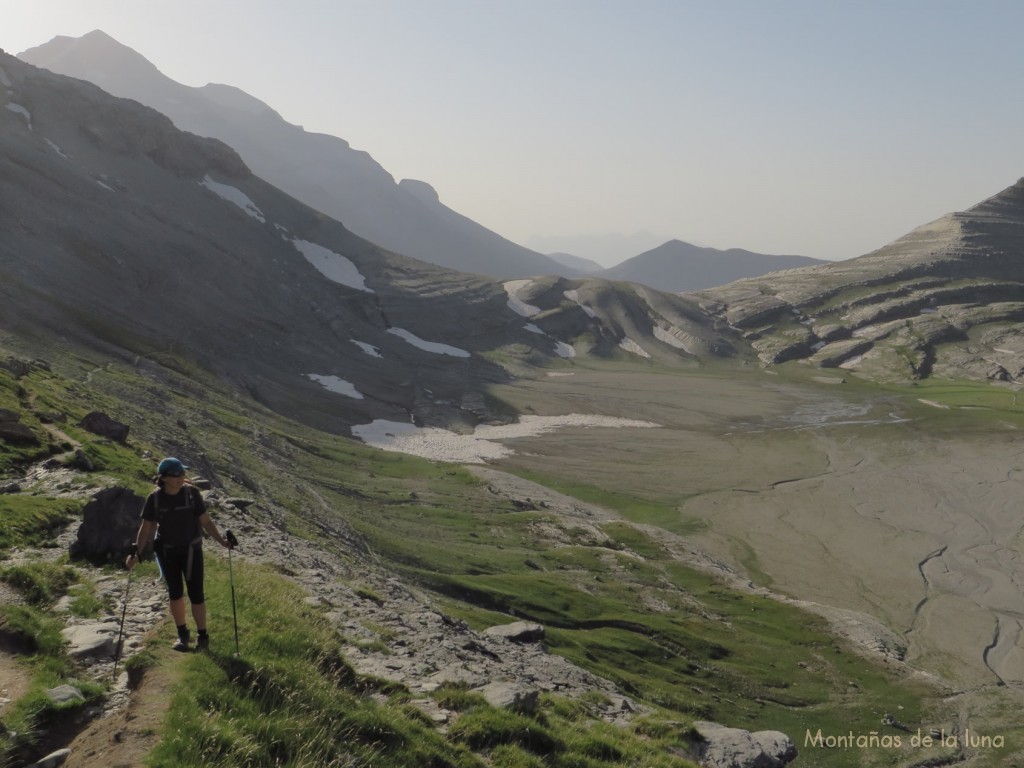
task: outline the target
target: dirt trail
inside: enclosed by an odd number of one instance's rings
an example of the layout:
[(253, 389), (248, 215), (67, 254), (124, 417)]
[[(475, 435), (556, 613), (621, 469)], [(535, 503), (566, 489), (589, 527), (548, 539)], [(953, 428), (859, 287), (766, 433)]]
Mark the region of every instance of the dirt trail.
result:
[(67, 745), (72, 750), (64, 768), (135, 768), (143, 764), (146, 757), (157, 744), (171, 698), (171, 691), (180, 676), (181, 665), (186, 657), (165, 648), (155, 652), (159, 663), (145, 672), (141, 685), (132, 694), (126, 707), (110, 715), (93, 721)]

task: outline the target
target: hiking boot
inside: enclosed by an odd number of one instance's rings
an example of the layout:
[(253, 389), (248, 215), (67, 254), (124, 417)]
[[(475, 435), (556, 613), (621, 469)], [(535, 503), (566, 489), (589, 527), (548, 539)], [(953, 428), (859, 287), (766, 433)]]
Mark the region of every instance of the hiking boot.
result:
[(179, 630), (178, 638), (172, 645), (172, 650), (183, 652), (187, 652), (189, 649), (189, 633), (185, 630)]
[(209, 652), (209, 634), (201, 634), (197, 636), (196, 651), (203, 652)]

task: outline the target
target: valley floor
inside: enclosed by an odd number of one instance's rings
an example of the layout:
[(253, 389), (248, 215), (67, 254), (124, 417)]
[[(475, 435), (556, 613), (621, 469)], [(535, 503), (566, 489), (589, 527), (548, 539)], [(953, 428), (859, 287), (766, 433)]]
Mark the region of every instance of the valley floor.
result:
[(909, 386), (903, 391), (830, 384), (756, 371), (742, 376), (579, 371), (570, 376), (547, 377), (500, 389), (499, 396), (525, 410), (544, 415), (576, 410), (658, 422), (661, 430), (566, 430), (539, 438), (507, 442), (517, 452), (496, 466), (588, 495), (635, 495), (647, 501), (652, 522), (687, 534), (687, 538), (746, 574), (753, 582), (792, 598), (842, 610), (832, 618), (866, 617), (860, 629), (882, 623), (874, 644), (944, 684), (961, 709), (961, 727), (1005, 735), (1018, 727), (1013, 713), (1024, 703), (1024, 592), (1024, 561), (1020, 553), (1024, 521), (1019, 510), (1023, 464), (1018, 414), (964, 408), (940, 409)]

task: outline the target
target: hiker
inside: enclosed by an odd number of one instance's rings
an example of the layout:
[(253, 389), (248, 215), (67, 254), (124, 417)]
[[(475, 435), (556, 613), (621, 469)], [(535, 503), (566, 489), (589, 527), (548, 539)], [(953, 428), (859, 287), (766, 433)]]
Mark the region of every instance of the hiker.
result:
[(177, 627), (178, 638), (172, 647), (179, 651), (188, 651), (190, 637), (186, 622), (185, 596), (186, 588), (197, 633), (196, 650), (209, 650), (204, 586), (202, 543), (204, 530), (221, 545), (230, 549), (232, 545), (219, 531), (206, 510), (202, 494), (185, 477), (186, 468), (178, 458), (167, 457), (158, 464), (156, 482), (158, 486), (147, 498), (141, 514), (141, 522), (132, 554), (126, 559), (126, 567), (130, 570), (137, 564), (151, 541), (160, 568), (168, 588), (171, 615)]

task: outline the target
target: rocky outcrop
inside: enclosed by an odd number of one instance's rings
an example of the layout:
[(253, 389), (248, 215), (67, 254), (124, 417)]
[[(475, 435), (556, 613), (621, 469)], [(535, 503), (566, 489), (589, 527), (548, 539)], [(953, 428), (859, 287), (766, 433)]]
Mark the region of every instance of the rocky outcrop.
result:
[(887, 380), (922, 378), (941, 370), (942, 375), (1008, 381), (1001, 374), (991, 375), (995, 359), (1008, 371), (1019, 368), (1019, 360), (1004, 360), (1011, 345), (1002, 342), (1016, 333), (1006, 325), (1024, 320), (1024, 215), (1024, 180), (963, 213), (951, 214), (914, 231), (875, 252), (849, 261), (782, 272), (703, 291), (696, 295), (702, 306), (729, 324), (746, 331), (763, 366), (801, 359), (820, 367), (842, 366), (868, 377)]
[(0, 409), (0, 439), (12, 443), (27, 443), (36, 444), (40, 443), (38, 436), (25, 424), (21, 423), (21, 415), (17, 412), (7, 409)]
[(797, 756), (796, 747), (787, 735), (778, 731), (761, 731), (752, 733), (743, 729), (731, 728), (712, 722), (699, 721), (694, 723), (694, 728), (704, 741), (699, 746), (699, 762), (705, 768), (780, 768), (792, 762)]
[(95, 411), (86, 415), (79, 424), (84, 429), (92, 433), (109, 439), (122, 444), (126, 443), (130, 430), (129, 426), (115, 420), (103, 412)]
[(80, 557), (94, 562), (119, 561), (123, 556), (127, 546), (135, 541), (139, 525), (139, 517), (145, 500), (129, 489), (116, 487), (102, 490), (84, 507), (76, 539), (69, 547), (72, 557)]

